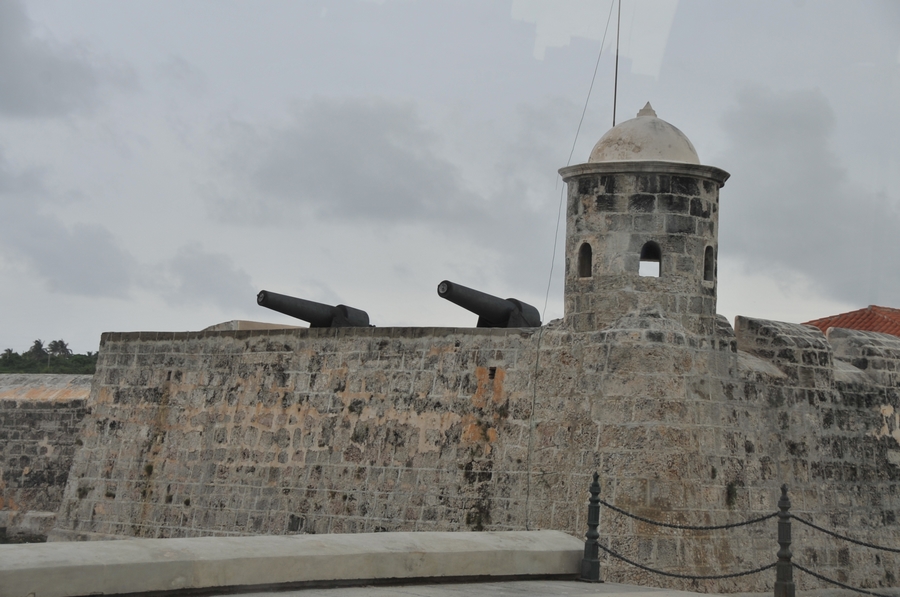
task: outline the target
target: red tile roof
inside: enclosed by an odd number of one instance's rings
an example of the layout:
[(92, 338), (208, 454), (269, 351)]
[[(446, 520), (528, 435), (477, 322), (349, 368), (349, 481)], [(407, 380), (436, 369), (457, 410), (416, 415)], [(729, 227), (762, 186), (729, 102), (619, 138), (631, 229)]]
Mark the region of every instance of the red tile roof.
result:
[(817, 327), (824, 332), (831, 327), (877, 332), (894, 335), (900, 337), (900, 309), (871, 305), (867, 308), (809, 321), (804, 324)]

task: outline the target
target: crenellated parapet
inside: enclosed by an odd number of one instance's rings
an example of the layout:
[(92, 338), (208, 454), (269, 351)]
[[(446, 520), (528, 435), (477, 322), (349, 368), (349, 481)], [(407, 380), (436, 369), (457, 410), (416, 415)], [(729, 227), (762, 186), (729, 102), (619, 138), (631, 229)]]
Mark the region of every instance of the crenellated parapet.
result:
[[(816, 389), (830, 389), (842, 383), (852, 383), (859, 386), (894, 388), (900, 386), (900, 338), (891, 335), (865, 331), (836, 328), (830, 328), (826, 334), (812, 326), (737, 316), (735, 326), (737, 349), (775, 365), (787, 380), (778, 383), (789, 383)], [(773, 381), (780, 377), (773, 375)]]
[(824, 334), (816, 328), (802, 325), (737, 316), (735, 322), (735, 332), (738, 350), (747, 352), (775, 364), (786, 376), (790, 383), (801, 385), (805, 387), (825, 389), (832, 387), (834, 381), (833, 352)]
[(890, 335), (873, 332), (835, 328), (830, 328), (827, 334), (828, 341), (834, 353), (834, 357), (864, 372), (873, 382), (886, 387), (900, 388), (900, 338)]

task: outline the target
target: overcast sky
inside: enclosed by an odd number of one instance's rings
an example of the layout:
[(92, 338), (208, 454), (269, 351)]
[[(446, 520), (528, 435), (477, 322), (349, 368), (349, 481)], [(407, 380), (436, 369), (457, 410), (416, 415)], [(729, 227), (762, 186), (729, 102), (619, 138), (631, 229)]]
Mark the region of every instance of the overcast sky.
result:
[[(240, 2), (222, 0), (0, 0), (0, 349), (26, 350), (34, 339), (65, 339), (75, 351), (97, 350), (101, 331), (195, 330), (230, 319), (292, 321), (255, 305), (260, 288), (365, 309), (375, 325), (473, 326), (476, 317), (436, 296), (435, 286), (444, 278), (544, 308), (560, 197), (557, 169), (567, 164), (610, 12), (608, 0), (331, 0)], [(721, 167), (733, 175), (721, 192), (719, 313), (799, 322), (873, 304), (900, 306), (900, 2), (623, 0), (617, 121), (633, 117), (646, 101), (692, 140), (703, 163)], [(614, 14), (572, 163), (583, 162), (613, 120)], [(559, 243), (544, 321), (562, 316), (562, 255)]]

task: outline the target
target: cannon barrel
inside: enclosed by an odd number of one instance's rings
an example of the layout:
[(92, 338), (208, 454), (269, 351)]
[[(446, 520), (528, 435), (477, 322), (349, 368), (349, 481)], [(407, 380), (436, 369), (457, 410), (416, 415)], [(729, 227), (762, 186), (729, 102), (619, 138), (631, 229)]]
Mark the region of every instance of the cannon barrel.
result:
[(364, 311), (344, 305), (333, 306), (263, 290), (257, 294), (257, 301), (259, 305), (304, 321), (308, 322), (311, 328), (336, 327), (364, 327), (369, 326), (369, 315)]
[(539, 327), (541, 323), (539, 311), (534, 307), (528, 304), (512, 298), (504, 299), (445, 280), (438, 284), (438, 295), (478, 315), (477, 327), (505, 327), (509, 328), (528, 327)]

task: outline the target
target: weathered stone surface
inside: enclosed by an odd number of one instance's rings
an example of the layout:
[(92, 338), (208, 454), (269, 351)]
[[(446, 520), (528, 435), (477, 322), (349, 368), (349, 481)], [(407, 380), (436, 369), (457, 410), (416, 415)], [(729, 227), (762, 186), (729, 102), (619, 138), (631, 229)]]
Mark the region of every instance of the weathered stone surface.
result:
[(59, 506), (78, 439), (77, 428), (85, 414), (92, 376), (77, 375), (0, 374), (0, 543), (42, 540), (52, 524), (52, 515)]
[[(728, 175), (717, 169), (694, 164), (590, 163), (566, 168), (560, 171), (569, 188), (567, 220), (566, 319), (577, 332), (604, 328), (620, 317), (636, 309), (660, 307), (672, 318), (678, 320), (690, 333), (711, 334), (715, 325), (715, 265), (711, 263), (712, 279), (704, 280), (704, 259), (706, 247), (717, 248), (718, 190)], [(660, 278), (637, 277), (642, 247), (651, 240), (660, 250)], [(584, 277), (578, 263), (579, 248), (585, 243), (592, 247), (591, 276)], [(597, 181), (601, 171), (606, 183), (601, 190)], [(709, 297), (706, 302), (697, 302), (701, 297)]]
[[(524, 369), (533, 369), (533, 360), (522, 360), (520, 352), (532, 344), (535, 331), (477, 330), (358, 330), (301, 330), (248, 334), (241, 332), (187, 334), (161, 339), (112, 334), (104, 336), (93, 400), (94, 413), (82, 436), (83, 448), (58, 531), (146, 536), (193, 536), (216, 532), (227, 534), (507, 528), (523, 528), (523, 522), (511, 520), (520, 492), (493, 493), (494, 460), (512, 460), (508, 474), (521, 477), (525, 466), (495, 448), (501, 436), (515, 438), (508, 450), (515, 452), (521, 432), (512, 421), (530, 408)], [(139, 360), (143, 354), (166, 354), (163, 368), (148, 371), (120, 359), (123, 354)]]
[[(827, 339), (814, 328), (739, 318), (736, 334), (720, 319), (714, 337), (692, 335), (678, 322), (653, 309), (622, 317), (603, 330), (584, 334), (555, 322), (542, 330), (362, 329), (159, 334), (104, 334), (92, 402), (53, 536), (58, 539), (118, 536), (155, 537), (391, 531), (559, 529), (580, 537), (585, 532), (586, 490), (592, 470), (600, 470), (604, 499), (651, 519), (691, 524), (722, 524), (774, 511), (781, 483), (789, 483), (796, 511), (831, 529), (876, 543), (892, 545), (898, 533), (898, 392), (883, 373), (871, 374), (837, 358)], [(628, 557), (679, 573), (708, 574), (745, 569), (775, 559), (774, 523), (710, 533), (670, 532), (605, 511), (601, 527), (602, 539)], [(796, 528), (797, 557), (831, 577), (889, 586), (898, 561), (884, 553), (877, 562), (863, 551)], [(603, 570), (609, 580), (660, 585), (661, 579), (608, 559)], [(756, 579), (705, 584), (707, 591), (764, 590), (771, 578)], [(878, 373), (896, 368), (896, 340), (879, 336)], [(840, 355), (851, 360), (865, 347), (864, 337), (834, 331), (843, 341)], [(150, 355), (162, 356), (157, 369), (138, 365)], [(689, 589), (692, 584), (675, 580), (667, 585)]]

